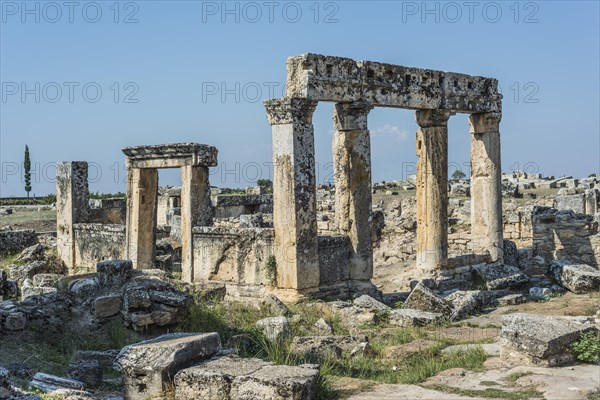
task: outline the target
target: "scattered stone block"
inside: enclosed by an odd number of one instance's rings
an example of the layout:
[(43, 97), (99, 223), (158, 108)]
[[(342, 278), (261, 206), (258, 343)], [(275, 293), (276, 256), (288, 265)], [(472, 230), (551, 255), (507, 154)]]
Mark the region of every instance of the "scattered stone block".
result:
[(404, 308), (433, 312), (434, 313), (441, 313), (445, 315), (449, 315), (452, 313), (452, 309), (449, 303), (444, 299), (436, 294), (422, 283), (420, 281), (412, 291), (404, 304)]
[(133, 400), (143, 400), (149, 397), (158, 396), (163, 392), (164, 386), (179, 371), (214, 355), (221, 349), (220, 336), (216, 333), (173, 333), (163, 335), (154, 339), (127, 346), (121, 350), (114, 363), (116, 369), (123, 373), (125, 398)]
[(525, 362), (532, 365), (553, 367), (572, 363), (575, 359), (572, 349), (573, 343), (578, 340), (584, 332), (597, 332), (597, 328), (586, 320), (580, 318), (558, 317), (524, 314), (513, 314), (502, 317), (502, 357), (509, 361), (518, 360), (520, 366)]
[(22, 312), (12, 312), (7, 315), (4, 320), (3, 326), (2, 326), (4, 330), (11, 331), (17, 331), (24, 330), (27, 324), (27, 320), (26, 315)]
[(481, 265), (474, 266), (473, 270), (475, 275), (475, 278), (484, 282), (488, 290), (505, 289), (514, 289), (521, 288), (529, 282), (529, 277), (522, 272), (518, 267), (504, 264), (492, 265), (483, 264)]
[(48, 272), (48, 265), (46, 261), (34, 261), (22, 266), (13, 265), (9, 266), (9, 277), (14, 280), (21, 286), (26, 279), (32, 279), (35, 275)]
[(256, 326), (265, 336), (270, 342), (282, 342), (290, 335), (291, 331), (290, 325), (288, 319), (285, 317), (281, 316), (279, 317), (270, 317), (259, 320), (256, 322)]
[(231, 355), (208, 361), (181, 371), (175, 377), (175, 399), (180, 400), (213, 399), (223, 400), (252, 399), (287, 400), (308, 400), (313, 399), (316, 393), (319, 375), (319, 370), (313, 366), (294, 366), (276, 365), (257, 359), (245, 359)]
[(59, 289), (65, 286), (66, 279), (65, 275), (59, 274), (38, 274), (33, 276), (33, 286), (38, 287), (49, 287)]
[(353, 304), (358, 307), (371, 310), (383, 311), (390, 310), (390, 307), (380, 302), (368, 295), (363, 295), (353, 300)]
[(265, 303), (271, 312), (277, 316), (290, 316), (290, 311), (288, 307), (276, 296), (272, 294), (268, 294), (265, 299)]
[(430, 312), (416, 309), (402, 308), (403, 309), (392, 310), (390, 313), (390, 323), (396, 325), (405, 327), (408, 326), (422, 326), (432, 324), (441, 321), (445, 316), (441, 313)]
[(522, 304), (527, 302), (527, 297), (522, 294), (518, 293), (516, 294), (511, 294), (500, 297), (495, 300), (494, 303), (495, 304), (499, 307), (507, 306), (512, 305)]
[(17, 258), (16, 261), (23, 262), (27, 263), (35, 261), (43, 260), (46, 256), (44, 247), (41, 244), (37, 243), (23, 250)]
[(95, 317), (99, 319), (105, 319), (113, 316), (118, 314), (121, 310), (122, 302), (121, 296), (117, 295), (107, 295), (96, 298), (94, 303)]
[(80, 381), (74, 379), (64, 378), (48, 374), (42, 373), (36, 373), (33, 378), (29, 385), (32, 388), (37, 389), (44, 393), (53, 392), (60, 389), (65, 389), (84, 390), (84, 383)]
[(333, 330), (329, 323), (328, 323), (322, 318), (320, 318), (313, 326), (314, 331), (318, 334), (321, 335), (328, 336), (326, 335), (331, 335), (333, 334)]
[(118, 287), (123, 286), (130, 277), (134, 268), (131, 260), (110, 260), (97, 263), (96, 267), (98, 279), (101, 286)]
[(561, 285), (568, 290), (578, 294), (591, 293), (595, 293), (600, 292), (600, 270), (585, 264), (569, 264), (563, 261), (552, 261), (548, 268), (548, 273)]
[(529, 299), (533, 301), (535, 301), (548, 300), (552, 294), (552, 290), (548, 288), (536, 287), (531, 287), (529, 290)]
[(344, 354), (349, 355), (359, 346), (364, 343), (369, 343), (367, 336), (298, 336), (293, 338), (290, 348), (291, 353), (310, 360), (321, 361), (333, 357), (339, 357)]
[(482, 291), (477, 290), (473, 291), (456, 291), (444, 298), (452, 305), (453, 310), (450, 316), (450, 320), (456, 321), (481, 312), (486, 305), (486, 297)]
[(85, 360), (81, 361), (71, 361), (68, 367), (68, 375), (74, 379), (83, 382), (88, 387), (96, 387), (101, 385), (103, 381), (103, 368), (97, 360)]
[(69, 286), (69, 291), (78, 297), (84, 298), (92, 296), (100, 290), (99, 282), (96, 277), (87, 277), (89, 278), (84, 278), (73, 281)]

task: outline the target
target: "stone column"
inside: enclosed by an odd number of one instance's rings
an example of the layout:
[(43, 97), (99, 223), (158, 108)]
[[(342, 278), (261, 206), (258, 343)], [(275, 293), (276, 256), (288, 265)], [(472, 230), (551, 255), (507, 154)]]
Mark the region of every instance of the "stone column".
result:
[(58, 162), (56, 168), (56, 203), (57, 225), (57, 251), (59, 257), (68, 269), (69, 274), (76, 274), (76, 264), (73, 225), (77, 223), (84, 223), (88, 221), (89, 215), (88, 163), (80, 161), (74, 161), (70, 162)]
[(448, 202), (448, 134), (447, 123), (451, 111), (441, 110), (421, 110), (416, 112), (416, 121), (419, 126), (416, 137), (417, 153), (418, 157), (416, 179), (417, 223), (417, 268), (421, 270), (424, 275), (433, 275), (434, 272), (447, 266), (448, 250), (447, 238), (448, 222), (447, 210)]
[(363, 102), (355, 103), (336, 103), (333, 117), (336, 130), (333, 141), (333, 155), (336, 196), (335, 201), (335, 213), (337, 229), (341, 234), (346, 235), (350, 238), (353, 253), (350, 262), (350, 280), (370, 280), (373, 275), (373, 255), (371, 239), (371, 222), (370, 218), (372, 201), (371, 186), (371, 157), (369, 132), (367, 128), (367, 116), (373, 106)]
[(470, 165), (471, 175), (471, 219), (472, 247), (474, 254), (489, 256), (489, 262), (503, 262), (502, 194), (501, 189), (501, 161), (499, 125), (501, 118), (501, 113), (483, 113), (481, 114), (472, 114), (469, 119), (471, 138)]
[(156, 169), (150, 168), (133, 168), (128, 165), (127, 225), (127, 258), (131, 260), (135, 269), (149, 269), (154, 268), (156, 241), (156, 219), (157, 205), (158, 173)]
[(316, 187), (314, 149), (314, 133), (311, 118), (318, 102), (301, 98), (284, 98), (265, 101), (268, 121), (272, 127), (273, 143), (274, 181), (273, 195), (274, 249), (277, 266), (277, 283), (280, 288), (303, 289), (319, 287), (320, 277), (318, 259), (318, 246), (316, 220)]
[(182, 182), (181, 195), (181, 226), (182, 248), (182, 280), (190, 283), (194, 281), (193, 260), (193, 234), (192, 230), (194, 226), (210, 226), (212, 223), (212, 208), (210, 196), (209, 171), (208, 167), (200, 166), (183, 166), (181, 169), (181, 178)]

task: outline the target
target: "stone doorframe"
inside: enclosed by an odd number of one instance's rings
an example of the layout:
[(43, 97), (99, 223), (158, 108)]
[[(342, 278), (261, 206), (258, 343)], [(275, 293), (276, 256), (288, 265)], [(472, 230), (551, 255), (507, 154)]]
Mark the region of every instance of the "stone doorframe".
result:
[(305, 54), (287, 59), (286, 97), (265, 101), (267, 118), (272, 128), (274, 175), (274, 250), (281, 287), (300, 290), (319, 287), (319, 274), (316, 217), (316, 183), (312, 115), (319, 101), (335, 102), (333, 151), (336, 194), (336, 223), (338, 232), (349, 237), (352, 245), (350, 280), (370, 280), (373, 275), (370, 210), (371, 206), (371, 168), (370, 137), (367, 125), (368, 112), (375, 106), (416, 110), (417, 131), (417, 268), (427, 277), (447, 267), (448, 139), (447, 121), (451, 115), (458, 112), (470, 114), (471, 152), (471, 209), (473, 253), (484, 257), (490, 262), (502, 262), (503, 248), (499, 122), (501, 118), (501, 99), (497, 79), (313, 54)]
[(131, 259), (135, 269), (147, 269), (154, 268), (156, 241), (157, 197), (158, 189), (158, 168), (180, 168), (182, 181), (181, 198), (182, 277), (183, 281), (192, 282), (193, 272), (193, 244), (192, 227), (197, 226), (209, 226), (212, 222), (212, 208), (210, 195), (209, 172), (208, 168), (217, 165), (217, 149), (212, 146), (195, 143), (173, 144), (128, 147), (121, 149), (126, 157), (126, 164), (128, 175), (126, 244), (127, 259)]

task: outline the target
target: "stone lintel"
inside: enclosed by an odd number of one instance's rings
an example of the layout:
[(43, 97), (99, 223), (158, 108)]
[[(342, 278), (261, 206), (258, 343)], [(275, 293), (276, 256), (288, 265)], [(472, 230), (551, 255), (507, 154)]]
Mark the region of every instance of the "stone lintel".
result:
[(368, 125), (367, 118), (369, 113), (374, 107), (370, 104), (366, 102), (356, 102), (352, 103), (337, 103), (335, 106), (333, 115), (334, 125), (337, 131), (368, 130)]
[(498, 81), (492, 78), (366, 61), (358, 61), (348, 58), (328, 56), (310, 53), (288, 58), (287, 69), (286, 97), (300, 97), (319, 101), (352, 102), (363, 100), (376, 106), (415, 109), (445, 109), (468, 113), (483, 112), (501, 112), (502, 95), (498, 91)]
[(452, 112), (445, 110), (420, 110), (415, 112), (415, 119), (417, 123), (421, 128), (445, 126)]
[(135, 168), (175, 168), (185, 166), (202, 166), (211, 167), (217, 165), (217, 157), (218, 153), (217, 149), (213, 146), (195, 143), (178, 143), (176, 144), (151, 145), (128, 147), (122, 149), (123, 153), (127, 156), (128, 160), (129, 166)]
[(284, 97), (286, 98), (274, 99), (265, 101), (264, 104), (266, 108), (267, 116), (270, 125), (281, 125), (295, 123), (299, 123), (308, 124), (312, 123), (312, 117), (313, 113), (316, 108), (318, 101), (311, 100), (303, 98), (291, 97)]

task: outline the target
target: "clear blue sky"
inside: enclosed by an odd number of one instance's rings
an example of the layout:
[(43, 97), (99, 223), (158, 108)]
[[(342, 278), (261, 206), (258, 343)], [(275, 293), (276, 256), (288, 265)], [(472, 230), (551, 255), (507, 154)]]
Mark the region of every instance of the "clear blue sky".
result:
[[(218, 146), (220, 166), (212, 172), (212, 185), (248, 187), (259, 177), (270, 178), (271, 132), (261, 100), (281, 95), (285, 80), (286, 57), (311, 52), (499, 78), (504, 98), (504, 112), (501, 126), (503, 171), (522, 168), (547, 174), (584, 176), (600, 171), (599, 82), (599, 3), (566, 1), (512, 2), (407, 2), (395, 1), (285, 2), (203, 2), (199, 1), (73, 2), (2, 1), (0, 50), (2, 91), (0, 124), (2, 176), (0, 196), (24, 196), (21, 167), (24, 145), (29, 144), (34, 170), (32, 194), (43, 195), (54, 191), (55, 160), (88, 160), (91, 164), (91, 190), (103, 192), (125, 191), (121, 146), (193, 141)], [(416, 161), (414, 135), (417, 128), (412, 110), (376, 109), (368, 116), (372, 139), (373, 180), (401, 179), (411, 172)], [(321, 183), (331, 179), (332, 103), (320, 103), (314, 117), (318, 178)], [(451, 172), (457, 165), (468, 168), (469, 142), (467, 115), (452, 116), (449, 127)], [(161, 184), (179, 185), (180, 180), (175, 172), (160, 173)], [(214, 89), (229, 88), (224, 100)]]

